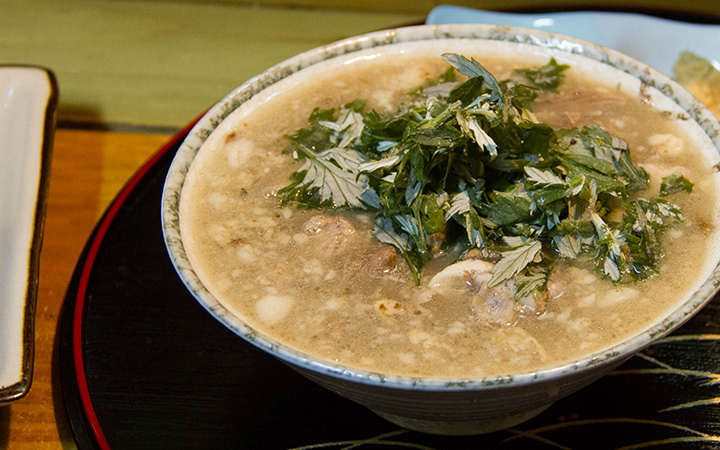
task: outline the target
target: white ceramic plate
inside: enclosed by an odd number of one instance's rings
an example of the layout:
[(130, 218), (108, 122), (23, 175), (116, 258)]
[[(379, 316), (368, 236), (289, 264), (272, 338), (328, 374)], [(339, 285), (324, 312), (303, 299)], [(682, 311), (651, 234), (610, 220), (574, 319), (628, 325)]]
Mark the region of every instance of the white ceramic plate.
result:
[(499, 13), (452, 6), (441, 6), (432, 10), (427, 19), (427, 24), (470, 23), (481, 23), (541, 29), (551, 32), (575, 37), (619, 51), (649, 65), (669, 76), (674, 77), (673, 67), (682, 51), (690, 51), (709, 60), (720, 70), (720, 25), (693, 24), (631, 13), (601, 12), (570, 12), (531, 14), (517, 13)]
[(43, 68), (22, 66), (0, 66), (0, 405), (17, 399), (28, 393), (32, 379), (35, 308), (38, 280), (39, 256), (42, 239), (51, 152), (57, 100), (57, 84), (52, 73)]

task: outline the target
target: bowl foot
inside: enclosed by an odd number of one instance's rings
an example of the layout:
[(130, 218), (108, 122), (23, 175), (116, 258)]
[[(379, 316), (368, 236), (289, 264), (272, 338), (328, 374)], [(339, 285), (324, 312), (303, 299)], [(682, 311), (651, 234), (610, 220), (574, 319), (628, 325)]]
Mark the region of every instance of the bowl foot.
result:
[(404, 428), (420, 432), (432, 434), (456, 436), (471, 435), (489, 433), (509, 428), (526, 421), (541, 413), (551, 405), (544, 405), (546, 406), (529, 411), (508, 416), (476, 420), (463, 421), (418, 419), (391, 414), (371, 409), (374, 413), (391, 422)]

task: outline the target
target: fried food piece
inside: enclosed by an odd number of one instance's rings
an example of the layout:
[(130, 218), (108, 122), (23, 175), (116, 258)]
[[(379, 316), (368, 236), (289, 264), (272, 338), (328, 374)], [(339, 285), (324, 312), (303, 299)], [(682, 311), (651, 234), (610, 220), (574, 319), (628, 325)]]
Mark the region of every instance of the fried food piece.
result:
[(710, 61), (691, 52), (686, 51), (681, 54), (674, 67), (677, 81), (708, 107), (716, 116), (720, 117), (720, 70), (716, 69)]

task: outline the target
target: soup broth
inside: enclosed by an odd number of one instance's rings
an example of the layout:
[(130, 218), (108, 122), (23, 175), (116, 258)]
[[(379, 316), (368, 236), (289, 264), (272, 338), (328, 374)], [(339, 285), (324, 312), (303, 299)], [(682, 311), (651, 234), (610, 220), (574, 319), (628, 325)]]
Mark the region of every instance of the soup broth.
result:
[[(652, 180), (646, 196), (657, 195), (661, 177), (680, 171), (695, 184), (693, 193), (676, 193), (671, 200), (682, 207), (684, 222), (661, 235), (665, 252), (657, 276), (645, 281), (616, 285), (588, 265), (561, 262), (552, 273), (545, 296), (524, 304), (505, 301), (504, 294), (483, 292), (483, 278), (492, 263), (467, 255), (454, 266), (458, 253), (443, 251), (422, 269), (419, 287), (401, 258), (373, 236), (373, 214), (339, 209), (310, 210), (280, 205), (276, 194), (299, 164), (281, 151), (288, 145), (286, 136), (305, 126), (314, 107), (334, 108), (356, 99), (366, 99), (367, 109), (394, 110), (410, 90), (443, 73), (448, 67), (440, 56), (442, 49), (417, 46), (416, 51), (373, 54), (292, 80), (272, 94), (259, 97), (226, 119), (203, 145), (193, 163), (182, 192), (180, 222), (186, 250), (196, 272), (211, 293), (254, 328), (284, 344), (326, 360), (379, 373), (450, 378), (490, 376), (539, 369), (603, 350), (656, 322), (704, 281), (717, 258), (717, 175), (713, 160), (689, 138), (682, 116), (648, 100), (643, 87), (624, 80), (602, 83), (592, 70), (572, 63), (558, 93), (544, 92), (533, 102), (534, 113), (554, 129), (597, 125), (628, 142), (634, 162), (647, 170)], [(543, 65), (549, 58), (528, 48), (525, 52), (502, 50), (478, 52), (471, 45), (455, 43), (452, 50), (477, 60), (500, 80), (511, 76), (514, 69)]]

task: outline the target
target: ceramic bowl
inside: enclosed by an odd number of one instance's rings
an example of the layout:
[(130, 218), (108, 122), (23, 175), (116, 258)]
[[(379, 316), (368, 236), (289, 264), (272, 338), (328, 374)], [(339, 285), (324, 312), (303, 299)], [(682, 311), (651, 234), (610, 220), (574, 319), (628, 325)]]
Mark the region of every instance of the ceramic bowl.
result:
[[(378, 32), (337, 42), (296, 56), (270, 69), (242, 85), (213, 107), (196, 125), (180, 148), (168, 173), (162, 199), (162, 222), (167, 248), (177, 272), (193, 296), (218, 320), (242, 338), (283, 361), (307, 377), (343, 396), (366, 406), (381, 416), (406, 428), (433, 433), (454, 435), (483, 433), (511, 427), (538, 414), (554, 402), (589, 384), (622, 363), (640, 350), (679, 326), (710, 300), (716, 291), (720, 274), (717, 264), (709, 266), (707, 281), (686, 301), (647, 330), (605, 350), (567, 363), (530, 372), (480, 378), (437, 379), (399, 376), (369, 372), (318, 359), (288, 347), (253, 329), (209, 293), (187, 259), (179, 226), (178, 210), (184, 179), (200, 146), (229, 114), (257, 94), (276, 85), (297, 72), (321, 68), (325, 61), (335, 58), (353, 58), (406, 45), (426, 45), (431, 41), (452, 39), (475, 40), (479, 42), (504, 42), (511, 46), (530, 46), (537, 52), (562, 55), (578, 62), (592, 61), (612, 76), (631, 77), (655, 101), (664, 102), (685, 112), (694, 123), (698, 136), (716, 153), (720, 140), (720, 126), (716, 118), (693, 97), (669, 78), (639, 62), (618, 52), (576, 39), (536, 30), (485, 25), (439, 25), (412, 27)], [(720, 161), (720, 157), (714, 153), (713, 159)]]

